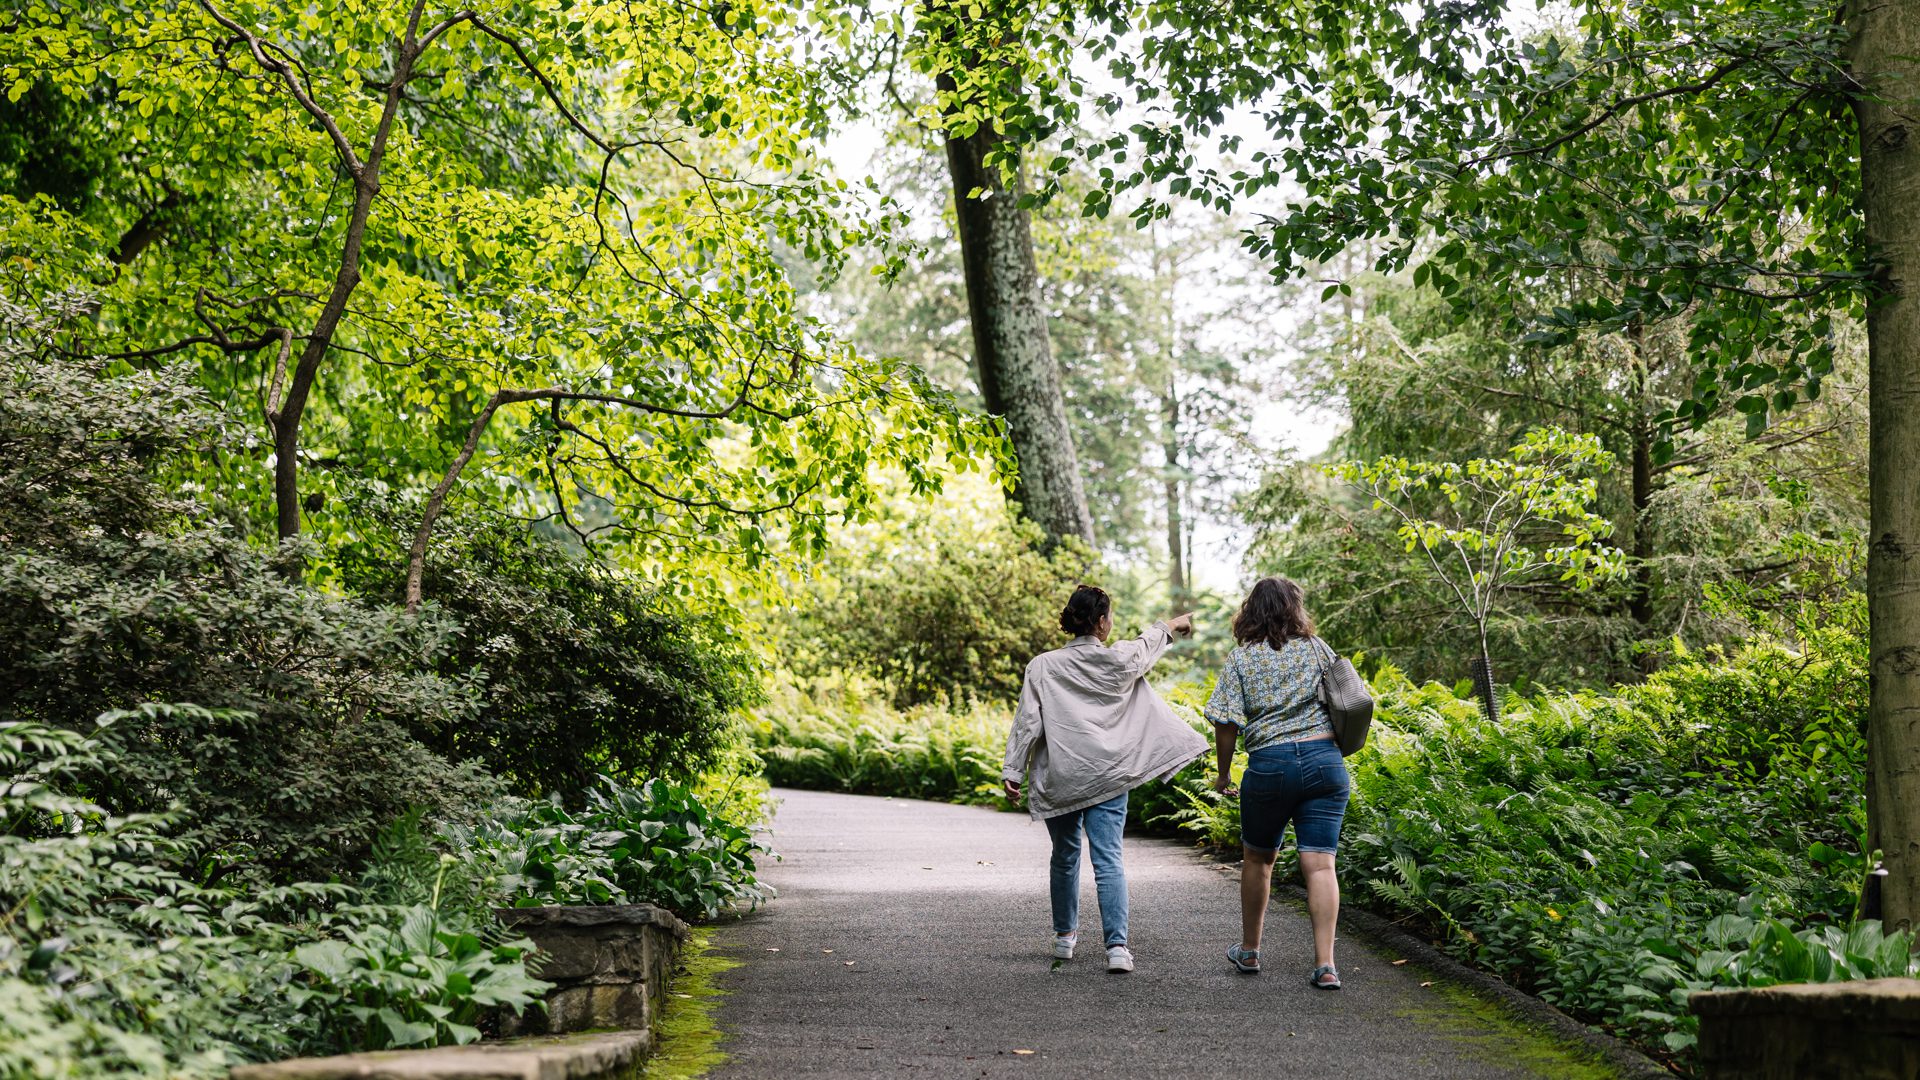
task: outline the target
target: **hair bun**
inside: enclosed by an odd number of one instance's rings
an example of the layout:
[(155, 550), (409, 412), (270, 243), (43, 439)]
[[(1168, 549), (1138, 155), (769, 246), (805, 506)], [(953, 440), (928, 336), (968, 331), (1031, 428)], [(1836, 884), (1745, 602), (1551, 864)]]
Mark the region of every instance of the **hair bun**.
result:
[(1094, 586), (1082, 585), (1077, 587), (1062, 611), (1059, 622), (1062, 632), (1074, 636), (1087, 636), (1095, 632), (1102, 617), (1106, 616), (1111, 610), (1110, 597), (1102, 590)]

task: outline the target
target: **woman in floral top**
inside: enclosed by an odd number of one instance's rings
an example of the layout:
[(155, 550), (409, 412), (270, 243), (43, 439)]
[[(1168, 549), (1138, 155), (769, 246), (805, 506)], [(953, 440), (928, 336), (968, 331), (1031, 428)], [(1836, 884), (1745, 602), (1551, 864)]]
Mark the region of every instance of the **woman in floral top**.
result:
[(1217, 791), (1236, 795), (1229, 771), (1237, 743), (1243, 743), (1250, 757), (1240, 785), (1243, 851), (1242, 883), (1243, 941), (1227, 949), (1227, 958), (1243, 973), (1258, 973), (1260, 946), (1274, 860), (1289, 820), (1293, 823), (1301, 868), (1306, 884), (1317, 961), (1309, 982), (1320, 989), (1338, 989), (1341, 983), (1332, 958), (1339, 899), (1334, 857), (1351, 784), (1326, 711), (1317, 694), (1323, 666), (1333, 660), (1332, 650), (1315, 636), (1299, 585), (1282, 577), (1258, 581), (1234, 620), (1233, 631), (1239, 646), (1230, 656), (1204, 712), (1215, 727), (1218, 762)]

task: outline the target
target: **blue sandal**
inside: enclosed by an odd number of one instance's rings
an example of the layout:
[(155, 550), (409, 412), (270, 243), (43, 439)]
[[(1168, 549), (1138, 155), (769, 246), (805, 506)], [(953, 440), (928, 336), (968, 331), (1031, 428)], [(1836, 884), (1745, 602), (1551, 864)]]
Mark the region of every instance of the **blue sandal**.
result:
[(1318, 989), (1327, 990), (1337, 990), (1341, 988), (1341, 983), (1337, 972), (1333, 965), (1323, 965), (1314, 969), (1310, 979), (1310, 985)]
[(1226, 957), (1239, 972), (1246, 974), (1259, 974), (1259, 949), (1249, 950), (1237, 943), (1228, 947), (1226, 951)]

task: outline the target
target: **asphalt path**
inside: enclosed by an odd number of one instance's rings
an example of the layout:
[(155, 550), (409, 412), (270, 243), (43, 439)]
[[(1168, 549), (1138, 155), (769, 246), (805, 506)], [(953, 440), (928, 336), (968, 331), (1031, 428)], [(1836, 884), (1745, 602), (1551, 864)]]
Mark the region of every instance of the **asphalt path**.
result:
[(763, 874), (780, 892), (762, 911), (718, 930), (715, 949), (741, 964), (722, 976), (718, 1016), (728, 1060), (711, 1075), (742, 1078), (807, 1076), (1505, 1078), (1605, 1075), (1589, 1059), (1442, 984), (1440, 977), (1343, 937), (1335, 953), (1345, 990), (1310, 988), (1311, 939), (1305, 914), (1282, 902), (1270, 909), (1261, 976), (1240, 975), (1222, 955), (1239, 934), (1237, 868), (1209, 863), (1178, 842), (1127, 837), (1134, 974), (1106, 973), (1091, 866), (1082, 865), (1081, 947), (1075, 959), (1056, 966), (1050, 956), (1047, 829), (1021, 814), (908, 800), (780, 790), (772, 842), (783, 858)]

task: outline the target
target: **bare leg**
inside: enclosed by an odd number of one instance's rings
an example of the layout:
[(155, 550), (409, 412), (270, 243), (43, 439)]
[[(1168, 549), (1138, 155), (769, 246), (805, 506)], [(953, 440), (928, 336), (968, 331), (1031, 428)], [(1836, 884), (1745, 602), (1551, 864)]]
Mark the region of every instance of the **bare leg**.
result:
[[(1333, 964), (1334, 939), (1340, 900), (1334, 854), (1325, 852), (1301, 852), (1299, 858), (1306, 888), (1308, 906), (1314, 940), (1316, 966)], [(1243, 906), (1247, 894), (1243, 875)]]
[(1243, 921), (1242, 947), (1251, 950), (1258, 950), (1262, 939), (1264, 917), (1269, 903), (1272, 873), (1276, 852), (1259, 850), (1243, 846), (1243, 859), (1241, 881), (1241, 894)]

